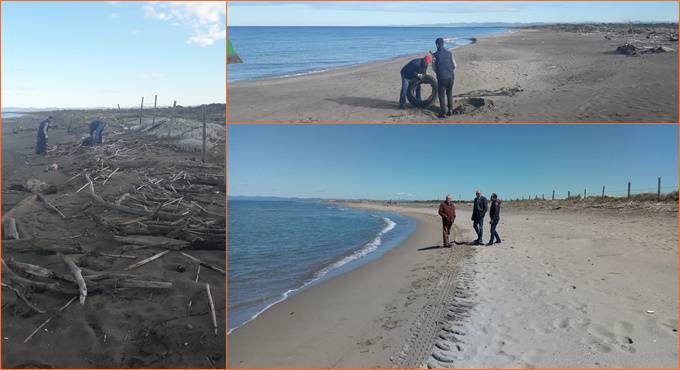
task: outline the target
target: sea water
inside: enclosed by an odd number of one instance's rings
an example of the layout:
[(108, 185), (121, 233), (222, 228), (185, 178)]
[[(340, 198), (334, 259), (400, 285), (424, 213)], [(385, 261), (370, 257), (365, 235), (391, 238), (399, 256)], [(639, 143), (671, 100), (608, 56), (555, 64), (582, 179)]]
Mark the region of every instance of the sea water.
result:
[(311, 201), (285, 201), (229, 200), (228, 207), (228, 304), (229, 319), (228, 326), (230, 331), (255, 318), (266, 309), (305, 289), (374, 260), (404, 241), (415, 228), (415, 221), (399, 214), (351, 209), (337, 205)]
[(440, 37), (444, 39), (446, 47), (453, 48), (472, 43), (471, 38), (509, 32), (508, 28), (490, 27), (229, 27), (229, 38), (244, 64), (228, 64), (228, 82), (290, 76), (313, 73), (340, 67), (391, 59), (402, 56), (417, 54), (424, 55), (429, 51), (436, 51), (435, 40)]

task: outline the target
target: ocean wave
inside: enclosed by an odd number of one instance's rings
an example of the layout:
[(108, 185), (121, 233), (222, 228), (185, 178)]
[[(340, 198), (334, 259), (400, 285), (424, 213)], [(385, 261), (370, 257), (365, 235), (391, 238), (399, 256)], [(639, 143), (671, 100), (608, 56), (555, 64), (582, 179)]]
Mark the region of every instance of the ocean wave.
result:
[(292, 294), (302, 290), (312, 284), (317, 282), (329, 273), (351, 262), (361, 258), (377, 250), (382, 243), (382, 236), (395, 228), (397, 224), (392, 220), (386, 217), (383, 217), (385, 225), (373, 240), (351, 254), (346, 256), (326, 267), (325, 267), (314, 274), (312, 279), (308, 280), (300, 286), (292, 289), (290, 289), (283, 293), (280, 298), (265, 307), (253, 315), (250, 319), (231, 329), (227, 333), (228, 335), (235, 330), (249, 322), (255, 319), (264, 312), (273, 306), (287, 299)]

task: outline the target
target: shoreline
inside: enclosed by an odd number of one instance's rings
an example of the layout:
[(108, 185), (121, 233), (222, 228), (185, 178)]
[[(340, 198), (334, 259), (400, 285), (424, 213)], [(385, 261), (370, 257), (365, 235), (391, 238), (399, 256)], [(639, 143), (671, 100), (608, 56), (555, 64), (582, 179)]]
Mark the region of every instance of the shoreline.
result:
[(454, 106), (462, 113), (442, 120), (437, 120), (438, 102), (426, 109), (418, 109), (408, 105), (406, 109), (399, 109), (398, 100), (400, 83), (399, 70), (411, 57), (405, 57), (299, 76), (253, 81), (232, 82), (228, 85), (229, 119), (232, 123), (269, 122), (486, 122), (676, 122), (678, 117), (677, 102), (677, 51), (631, 56), (616, 54), (617, 47), (629, 41), (629, 36), (608, 34), (603, 32), (583, 33), (542, 29), (518, 29), (513, 32), (477, 37), (477, 43), (455, 49), (455, 57), (458, 64), (454, 86)]
[[(381, 230), (376, 233), (374, 237), (363, 245), (358, 249), (341, 256), (334, 260), (328, 265), (315, 270), (311, 275), (312, 277), (303, 281), (299, 286), (288, 290), (282, 293), (272, 302), (268, 304), (264, 308), (260, 309), (248, 319), (232, 328), (228, 329), (227, 334), (229, 335), (233, 333), (238, 329), (249, 323), (274, 306), (283, 302), (295, 295), (303, 292), (307, 290), (334, 278), (353, 271), (381, 258), (392, 250), (399, 247), (416, 229), (410, 230), (410, 222), (416, 223), (416, 219), (393, 212), (387, 212), (381, 209), (378, 216), (383, 218), (386, 224)], [(398, 227), (394, 220), (389, 217), (395, 215), (408, 219), (408, 223), (401, 226), (405, 230), (399, 230), (400, 234), (395, 235), (396, 240), (391, 240), (386, 243), (382, 241), (382, 237), (389, 232)], [(364, 211), (369, 214), (377, 210), (364, 209), (348, 206), (346, 207)], [(344, 208), (346, 204), (331, 203), (326, 204)]]

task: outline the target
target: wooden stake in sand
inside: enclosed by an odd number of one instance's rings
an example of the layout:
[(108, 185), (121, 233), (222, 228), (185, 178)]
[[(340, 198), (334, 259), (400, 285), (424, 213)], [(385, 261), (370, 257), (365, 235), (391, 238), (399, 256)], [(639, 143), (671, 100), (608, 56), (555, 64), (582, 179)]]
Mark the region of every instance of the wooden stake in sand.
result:
[(105, 185), (112, 176), (116, 173), (117, 173), (120, 168), (116, 168), (112, 173), (108, 175), (108, 176), (102, 184), (103, 185)]
[(218, 327), (217, 323), (216, 316), (213, 299), (211, 292), (209, 283), (206, 283), (206, 292), (208, 297), (211, 314), (212, 322), (214, 331), (214, 335), (217, 336), (218, 334)]
[(27, 343), (35, 334), (45, 326), (55, 317), (69, 306), (71, 305), (71, 303), (79, 296), (74, 296), (63, 306), (61, 307), (51, 316), (32, 332), (23, 342), (23, 343)]
[(170, 252), (170, 250), (166, 250), (159, 253), (145, 259), (136, 263), (130, 265), (125, 269), (127, 270), (131, 270), (139, 267), (159, 258)]
[(71, 258), (63, 254), (59, 253), (59, 257), (61, 257), (65, 264), (69, 269), (74, 276), (78, 285), (80, 294), (80, 304), (84, 304), (87, 296), (87, 287), (84, 279), (82, 275), (82, 271)]

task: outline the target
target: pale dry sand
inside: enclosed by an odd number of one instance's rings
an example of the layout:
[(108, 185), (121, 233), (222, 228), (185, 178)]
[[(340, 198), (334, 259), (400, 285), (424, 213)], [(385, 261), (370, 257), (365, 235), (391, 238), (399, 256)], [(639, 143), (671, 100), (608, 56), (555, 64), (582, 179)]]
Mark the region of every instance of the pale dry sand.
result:
[[(616, 48), (629, 40), (628, 35), (606, 40), (605, 33), (597, 32), (586, 34), (546, 30), (523, 30), (508, 34), (479, 38), (478, 43), (455, 49), (458, 64), (454, 89), (457, 106), (464, 103), (464, 97), (478, 97), (493, 105), (449, 118), (443, 121), (481, 121), (582, 122), (618, 121), (633, 122), (678, 122), (678, 56), (676, 51), (631, 57), (615, 53)], [(233, 83), (228, 85), (229, 117), (230, 122), (275, 121), (304, 122), (355, 121), (387, 122), (436, 120), (437, 102), (428, 110), (411, 108), (400, 110), (398, 106), (400, 83), (399, 70), (412, 56), (303, 76)], [(522, 90), (510, 95), (501, 93), (515, 88)], [(432, 45), (423, 45), (424, 51)]]
[[(504, 242), (498, 246), (484, 247), (456, 246), (450, 249), (429, 248), (439, 243), (440, 223), (434, 207), (388, 207), (366, 203), (352, 206), (401, 212), (418, 220), (416, 232), (406, 242), (377, 261), (301, 293), (277, 305), (229, 336), (229, 367), (661, 367), (678, 368), (677, 214), (665, 212), (636, 214), (599, 210), (523, 210), (505, 209), (499, 231)], [(474, 233), (470, 225), (468, 208), (461, 206), (458, 211), (455, 234), (457, 242), (472, 241)]]

